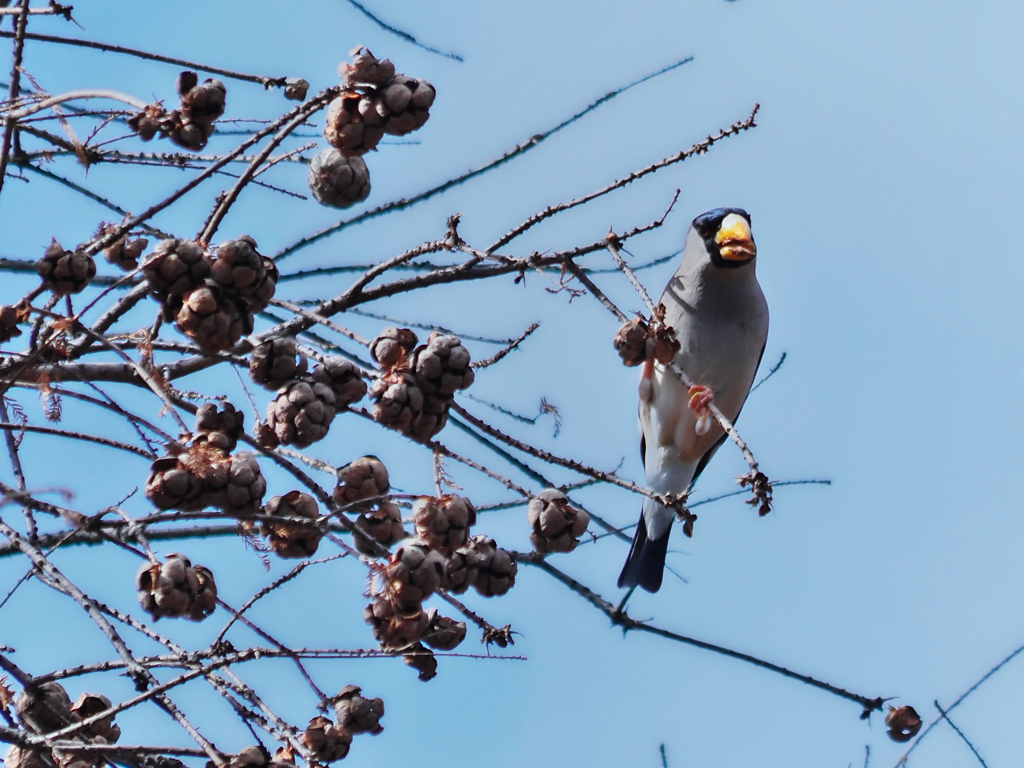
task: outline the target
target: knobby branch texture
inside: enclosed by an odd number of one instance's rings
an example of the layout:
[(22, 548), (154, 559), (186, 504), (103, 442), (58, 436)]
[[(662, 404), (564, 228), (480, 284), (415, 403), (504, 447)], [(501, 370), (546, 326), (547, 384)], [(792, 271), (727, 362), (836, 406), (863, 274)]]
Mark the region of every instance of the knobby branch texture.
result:
[[(67, 246), (54, 239), (44, 253), (0, 260), (0, 418), (11, 481), (0, 481), (0, 563), (18, 562), (20, 577), (3, 588), (0, 610), (10, 612), (24, 590), (40, 588), (63, 615), (80, 617), (110, 653), (91, 662), (28, 668), (9, 645), (0, 646), (0, 741), (10, 744), (6, 768), (212, 765), (235, 767), (333, 763), (359, 747), (356, 736), (380, 733), (386, 704), (371, 691), (341, 683), (354, 660), (401, 658), (422, 681), (438, 675), (438, 659), (452, 657), (523, 662), (508, 650), (519, 636), (492, 600), (514, 588), (521, 563), (564, 585), (616, 626), (725, 655), (854, 702), (868, 715), (883, 699), (848, 690), (770, 661), (640, 621), (569, 573), (572, 553), (583, 540), (602, 544), (618, 562), (628, 520), (618, 523), (569, 495), (595, 485), (672, 505), (693, 529), (685, 499), (666, 498), (614, 470), (555, 453), (480, 416), (481, 401), (522, 431), (559, 413), (547, 400), (532, 420), (466, 392), (531, 350), (539, 324), (522, 325), (509, 339), (454, 332), (439, 323), (398, 321), (390, 304), (413, 295), (468, 295), (480, 284), (521, 292), (528, 275), (567, 299), (589, 292), (623, 322), (631, 321), (593, 281), (596, 274), (637, 288), (655, 328), (659, 311), (619, 250), (665, 224), (673, 207), (623, 231), (586, 233), (572, 246), (517, 253), (517, 242), (544, 223), (697, 156), (755, 126), (755, 114), (578, 198), (548, 205), (483, 246), (462, 237), (458, 213), (436, 223), (436, 237), (381, 259), (285, 271), (285, 260), (359, 222), (401, 212), (500, 168), (625, 92), (685, 65), (689, 57), (616, 90), (481, 167), (309, 234), (270, 258), (260, 252), (256, 233), (213, 242), (228, 220), (251, 205), (256, 188), (344, 211), (368, 198), (373, 149), (422, 129), (434, 108), (435, 86), (358, 47), (340, 67), (341, 82), (312, 95), (301, 77), (257, 75), (121, 45), (26, 30), (71, 15), (66, 6), (31, 7), (26, 0), (11, 7), (11, 73), (1, 115), (0, 207), (20, 190), (3, 180), (32, 173), (116, 214)], [(169, 65), (153, 93), (177, 92), (174, 105), (103, 87), (47, 94), (31, 76), (32, 57), (58, 57), (71, 48), (91, 48)], [(308, 593), (327, 574), (361, 604), (351, 615), (362, 638), (348, 647), (317, 647), (308, 617), (263, 609)], [(71, 155), (85, 168), (104, 163), (155, 173), (176, 168), (185, 179), (162, 197), (140, 183), (119, 204), (46, 166)], [(315, 454), (329, 432), (380, 429), (413, 447), (431, 482), (368, 454), (338, 466)], [(295, 567), (236, 600), (226, 551), (207, 543), (237, 538), (270, 569), (273, 559), (295, 560)], [(224, 80), (298, 102), (275, 119), (223, 130), (229, 89)], [(308, 721), (285, 718), (275, 690), (245, 682), (249, 668), (282, 660), (308, 695)], [(224, 178), (235, 167), (205, 217), (179, 233), (154, 220)], [(143, 734), (122, 734), (117, 717), (140, 708), (151, 710), (190, 740), (142, 743)], [(712, 405), (711, 412), (748, 462), (754, 503), (765, 509), (772, 485), (734, 426)], [(79, 503), (70, 476), (88, 484), (90, 476), (126, 482), (102, 508)], [(507, 549), (485, 531), (498, 514), (520, 520), (534, 551)], [(305, 163), (306, 194), (262, 179)], [(468, 472), (501, 499), (477, 504), (455, 481)], [(94, 577), (123, 557), (137, 565), (135, 581)], [(238, 749), (237, 734), (219, 725), (226, 704), (253, 745)], [(197, 686), (219, 702), (221, 709), (184, 707)], [(220, 627), (215, 633), (177, 632), (188, 621)], [(471, 632), (483, 643), (482, 654), (459, 650)], [(408, 43), (418, 40), (372, 17)], [(38, 399), (45, 424), (28, 415)], [(278, 295), (283, 284), (296, 287), (296, 298)], [(54, 445), (61, 461), (39, 460)]]

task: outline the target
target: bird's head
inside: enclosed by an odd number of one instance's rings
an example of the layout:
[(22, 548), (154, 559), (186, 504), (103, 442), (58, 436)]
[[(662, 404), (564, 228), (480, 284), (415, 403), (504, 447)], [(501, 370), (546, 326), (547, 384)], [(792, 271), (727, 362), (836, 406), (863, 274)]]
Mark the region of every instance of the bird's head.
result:
[(757, 251), (750, 229), (750, 214), (739, 208), (718, 208), (699, 215), (692, 221), (692, 228), (702, 240), (712, 263), (719, 268), (737, 268), (754, 261)]

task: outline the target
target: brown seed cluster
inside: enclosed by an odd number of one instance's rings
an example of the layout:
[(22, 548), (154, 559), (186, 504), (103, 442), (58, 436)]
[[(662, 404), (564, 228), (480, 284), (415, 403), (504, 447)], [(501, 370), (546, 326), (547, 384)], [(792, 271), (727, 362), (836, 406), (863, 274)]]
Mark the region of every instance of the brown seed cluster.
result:
[[(57, 682), (31, 683), (24, 688), (13, 701), (24, 723), (35, 732), (43, 734), (55, 731), (111, 709), (111, 700), (100, 694), (84, 693), (73, 705), (65, 689)], [(3, 761), (8, 768), (97, 768), (105, 762), (97, 756), (83, 755), (64, 750), (30, 749), (12, 746)], [(113, 744), (120, 740), (121, 730), (114, 722), (114, 715), (99, 719), (88, 727), (79, 731), (69, 738), (75, 741), (98, 745)]]
[[(112, 244), (104, 248), (103, 252), (107, 261), (127, 272), (135, 270), (138, 265), (138, 261), (149, 242), (147, 238), (122, 236)], [(97, 232), (97, 237), (106, 235), (117, 228), (112, 224), (102, 224)]]
[[(303, 558), (312, 556), (318, 549), (323, 533), (314, 523), (288, 522), (261, 522), (261, 534), (268, 538), (271, 549), (282, 558)], [(282, 496), (275, 496), (265, 505), (264, 514), (279, 517), (316, 519), (319, 515), (319, 508), (317, 502), (310, 494), (294, 490)]]
[(300, 351), (295, 338), (291, 336), (275, 338), (262, 342), (253, 349), (249, 359), (249, 370), (251, 379), (261, 386), (274, 391), (279, 389), (291, 380), (304, 376), (307, 369), (307, 359)]
[(380, 720), (384, 714), (384, 704), (381, 698), (367, 699), (361, 695), (361, 688), (354, 685), (347, 685), (334, 700), (334, 707), (338, 727), (342, 728), (351, 734), (371, 733), (375, 735), (381, 733), (383, 729)]
[(578, 538), (585, 533), (590, 521), (590, 515), (585, 511), (572, 507), (564, 493), (555, 489), (546, 489), (529, 501), (527, 512), (528, 520), (532, 530), (530, 540), (536, 551), (541, 553), (556, 552), (568, 553), (574, 550), (579, 543)]
[(231, 348), (243, 335), (252, 332), (254, 314), (265, 309), (274, 294), (279, 274), (274, 262), (258, 253), (256, 241), (247, 235), (225, 242), (208, 253), (196, 242), (170, 238), (160, 242), (141, 265), (154, 297), (162, 306), (165, 319), (176, 321), (178, 328), (206, 352), (216, 352)]
[(168, 113), (160, 103), (150, 105), (130, 118), (127, 125), (145, 142), (155, 137), (158, 133), (180, 147), (194, 151), (203, 150), (214, 131), (214, 122), (224, 114), (226, 99), (226, 86), (218, 79), (208, 79), (200, 84), (196, 72), (184, 71), (179, 74), (176, 87), (180, 98), (179, 108)]
[(920, 730), (922, 726), (922, 721), (915, 709), (908, 705), (896, 708), (890, 706), (886, 718), (887, 732), (891, 739), (897, 742), (906, 742), (913, 738)]
[(268, 406), (266, 414), (266, 429), (258, 435), (262, 444), (269, 449), (281, 444), (306, 447), (324, 438), (339, 410), (346, 409), (365, 395), (367, 390), (360, 368), (343, 358), (330, 357), (318, 364), (310, 375), (294, 379), (285, 383)]
[(69, 295), (81, 292), (96, 274), (96, 265), (94, 259), (82, 249), (68, 251), (53, 237), (51, 244), (45, 251), (43, 256), (36, 264), (36, 271), (42, 278), (44, 287), (57, 295)]
[(447, 557), (455, 550), (465, 545), (468, 541), (470, 527), (475, 525), (477, 516), (476, 509), (468, 498), (451, 495), (439, 497), (420, 497), (413, 506), (413, 517), (416, 527), (416, 535), (432, 549)]
[(660, 305), (655, 309), (653, 324), (648, 324), (641, 316), (626, 323), (619, 329), (614, 338), (613, 345), (625, 365), (631, 367), (639, 365), (647, 360), (654, 360), (664, 365), (669, 365), (682, 346), (676, 337), (675, 329), (664, 322), (665, 310), (664, 305)]
[(343, 728), (336, 725), (327, 717), (320, 715), (311, 719), (302, 736), (303, 742), (317, 760), (321, 762), (333, 762), (345, 758), (349, 752), (353, 735)]
[(213, 448), (228, 452), (234, 450), (240, 437), (244, 430), (244, 413), (235, 408), (230, 402), (225, 401), (219, 405), (215, 403), (207, 403), (199, 407), (196, 414), (194, 439), (197, 443), (202, 442)]
[(458, 551), (464, 554), (467, 569), (471, 577), (472, 586), (481, 596), (490, 597), (505, 595), (514, 585), (517, 572), (517, 563), (512, 553), (497, 546), (495, 541), (482, 534), (471, 536), (466, 547)]
[(369, 455), (358, 458), (337, 470), (337, 485), (332, 495), (339, 505), (348, 505), (366, 499), (385, 495), (390, 491), (389, 473), (382, 461), (375, 456)]
[(291, 747), (283, 747), (278, 749), (272, 757), (266, 748), (260, 745), (255, 745), (244, 748), (227, 762), (228, 768), (295, 768), (294, 755)]
[(364, 200), (368, 197), (371, 188), (370, 184), (369, 171), (364, 160), (358, 156), (347, 157), (334, 148), (324, 148), (310, 163), (308, 173), (308, 185), (316, 200), (324, 205), (344, 209)]
[(0, 343), (8, 341), (15, 337), (20, 336), (22, 332), (18, 327), (18, 323), (27, 319), (27, 314), (22, 312), (20, 306), (10, 305), (4, 305), (0, 307)]
[(402, 522), (401, 509), (393, 502), (386, 500), (376, 504), (370, 509), (361, 513), (355, 522), (354, 544), (357, 550), (364, 554), (371, 555), (377, 554), (375, 544), (388, 548), (408, 535)]
[(421, 643), (416, 643), (403, 655), (404, 663), (409, 666), (418, 671), (418, 679), (425, 682), (430, 680), (437, 676), (437, 671), (438, 663), (433, 652)]
[(370, 395), (374, 399), (373, 414), (377, 421), (419, 441), (426, 441), (441, 431), (447, 422), (449, 410), (456, 391), (469, 388), (475, 377), (469, 353), (457, 336), (432, 333), (426, 344), (415, 347), (418, 338), (410, 328), (388, 328), (370, 345), (371, 354), (382, 367), (382, 376), (371, 386)]
[(171, 553), (162, 564), (146, 564), (139, 571), (136, 579), (139, 601), (142, 608), (156, 620), (162, 617), (183, 617), (193, 621), (201, 621), (213, 613), (216, 607), (217, 589), (212, 572), (203, 566), (194, 566), (186, 556), (179, 553)]

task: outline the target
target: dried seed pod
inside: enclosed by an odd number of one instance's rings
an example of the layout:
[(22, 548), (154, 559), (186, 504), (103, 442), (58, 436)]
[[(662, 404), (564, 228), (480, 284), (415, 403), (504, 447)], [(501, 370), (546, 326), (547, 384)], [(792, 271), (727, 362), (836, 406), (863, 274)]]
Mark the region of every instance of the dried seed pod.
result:
[(485, 597), (502, 596), (514, 585), (517, 572), (517, 564), (512, 553), (497, 546), (495, 541), (482, 534), (473, 536), (466, 547), (461, 551), (467, 555), (467, 560), (477, 571), (473, 586), (479, 594)]
[[(149, 242), (147, 238), (142, 237), (128, 238), (123, 236), (102, 251), (107, 261), (125, 271), (134, 271), (138, 266), (138, 261)], [(104, 234), (114, 229), (114, 225), (105, 225), (98, 234)]]
[(127, 121), (128, 127), (136, 133), (142, 141), (151, 141), (160, 130), (163, 122), (167, 117), (167, 112), (160, 103), (148, 105), (142, 110), (131, 116)]
[(92, 256), (81, 250), (66, 251), (54, 237), (52, 242), (36, 265), (36, 270), (43, 280), (44, 287), (57, 295), (68, 295), (82, 292), (96, 273), (96, 266)]
[(243, 335), (253, 331), (253, 315), (243, 306), (239, 306), (238, 301), (224, 295), (214, 281), (208, 280), (201, 285), (185, 295), (176, 317), (177, 327), (205, 352), (212, 353), (226, 350), (235, 345)]
[[(84, 719), (97, 715), (112, 708), (112, 704), (109, 698), (100, 694), (82, 693), (78, 700), (72, 705), (71, 709), (79, 718)], [(97, 721), (81, 732), (87, 738), (101, 737), (108, 744), (114, 744), (120, 739), (121, 729), (114, 722), (114, 714)]]
[(445, 568), (442, 583), (442, 587), (447, 591), (453, 594), (463, 594), (473, 585), (478, 573), (477, 563), (478, 559), (475, 553), (469, 553), (466, 549), (454, 551), (445, 561)]
[(356, 92), (345, 92), (331, 102), (327, 111), (324, 135), (328, 143), (346, 157), (360, 156), (376, 148), (385, 132), (384, 124), (385, 118), (380, 115), (372, 97)]
[(155, 246), (154, 250), (142, 263), (142, 271), (156, 297), (166, 307), (165, 318), (169, 319), (177, 313), (182, 297), (202, 284), (210, 273), (210, 261), (206, 258), (203, 248), (193, 241), (172, 238), (163, 240)]
[(365, 47), (359, 46), (349, 53), (353, 57), (351, 63), (342, 63), (339, 67), (339, 74), (346, 88), (351, 88), (357, 85), (386, 86), (395, 76), (396, 72), (395, 67), (389, 59), (379, 60)]
[(421, 497), (413, 504), (413, 517), (416, 527), (416, 535), (431, 548), (446, 556), (467, 543), (469, 536), (469, 528), (476, 523), (476, 511), (469, 499), (459, 496), (447, 495), (436, 499), (432, 497)]
[(254, 436), (261, 447), (270, 450), (276, 449), (280, 444), (280, 442), (271, 426), (267, 423), (262, 421), (258, 421), (254, 428)]
[(392, 556), (386, 571), (386, 577), (392, 590), (399, 601), (403, 603), (420, 603), (435, 592), (440, 587), (444, 571), (444, 559), (424, 542), (416, 539), (407, 539)]
[(362, 554), (373, 555), (377, 554), (371, 542), (375, 542), (383, 547), (389, 547), (396, 542), (406, 538), (407, 534), (402, 523), (400, 507), (389, 501), (383, 501), (372, 509), (361, 514), (355, 521), (354, 545)]
[(59, 683), (52, 681), (39, 684), (30, 683), (15, 697), (14, 702), (20, 716), (24, 721), (39, 733), (47, 733), (58, 730), (80, 719), (72, 710), (71, 700), (66, 691)]
[(205, 442), (210, 446), (228, 452), (234, 450), (240, 437), (244, 430), (244, 413), (235, 408), (230, 402), (225, 401), (219, 406), (215, 403), (207, 403), (199, 407), (196, 414), (195, 430), (197, 442)]
[(345, 729), (332, 723), (328, 718), (321, 715), (311, 719), (302, 737), (304, 743), (316, 759), (321, 762), (333, 762), (345, 758), (349, 751), (353, 736)]
[[(283, 558), (303, 558), (312, 556), (317, 550), (323, 535), (316, 525), (291, 522), (274, 523), (265, 522), (261, 524), (261, 534), (269, 538), (270, 548)], [(315, 499), (309, 494), (294, 490), (282, 496), (275, 496), (265, 505), (264, 514), (274, 516), (316, 519), (319, 515), (319, 508)]]
[(407, 328), (389, 327), (382, 332), (371, 344), (369, 349), (372, 358), (386, 371), (398, 367), (404, 367), (418, 342), (418, 337), (412, 329)]
[(267, 768), (271, 763), (269, 752), (263, 746), (250, 746), (243, 749), (228, 762), (228, 768)]
[(430, 680), (436, 677), (438, 663), (433, 652), (427, 648), (421, 643), (417, 643), (409, 649), (409, 652), (403, 654), (404, 663), (418, 671), (418, 679), (425, 682)]
[(429, 118), (429, 110), (436, 96), (435, 88), (424, 79), (411, 78), (404, 75), (396, 75), (387, 87), (383, 88), (375, 100), (378, 114), (386, 118), (384, 129), (389, 135), (403, 136), (421, 128)]
[(364, 619), (370, 626), (374, 636), (384, 649), (402, 649), (417, 642), (429, 630), (429, 619), (419, 603), (403, 604), (386, 595), (376, 595), (373, 600), (364, 610)]
[(429, 622), (429, 628), (422, 638), (422, 642), (436, 650), (445, 651), (452, 651), (459, 646), (466, 636), (466, 623), (448, 618), (442, 615), (435, 608), (431, 608), (426, 611)]
[(361, 696), (361, 689), (353, 684), (344, 688), (336, 698), (334, 704), (338, 726), (353, 734), (365, 733), (378, 734), (384, 729), (379, 722), (384, 714), (384, 704), (381, 698), (367, 699)]
[(346, 408), (364, 397), (367, 392), (367, 387), (361, 376), (361, 370), (354, 363), (339, 357), (329, 357), (317, 364), (311, 375), (313, 381), (329, 386), (334, 392), (336, 409)]
[(331, 387), (321, 383), (302, 380), (293, 380), (280, 389), (276, 398), (267, 407), (267, 424), (273, 431), (280, 443), (304, 448), (322, 439), (326, 436), (336, 414), (335, 395)]
[(205, 147), (209, 138), (214, 132), (214, 127), (212, 123), (208, 124), (187, 119), (179, 108), (165, 115), (159, 122), (160, 132), (173, 143), (191, 151), (199, 151)]
[(284, 94), (287, 100), (304, 101), (310, 86), (309, 82), (301, 78), (288, 78), (285, 82)]
[(307, 358), (299, 350), (296, 339), (290, 335), (275, 338), (262, 342), (253, 349), (249, 361), (249, 370), (251, 379), (258, 384), (272, 390), (277, 390), (293, 379), (302, 377), (307, 369)]
[(332, 495), (339, 505), (347, 505), (364, 499), (385, 495), (390, 491), (389, 474), (383, 462), (375, 456), (362, 456), (337, 470), (337, 485)]
[(543, 553), (552, 552), (572, 552), (578, 544), (578, 537), (585, 533), (590, 521), (590, 515), (585, 511), (572, 507), (564, 493), (555, 489), (546, 489), (529, 501), (527, 512), (528, 520), (533, 530), (530, 540), (536, 551)]
[(223, 115), (226, 104), (226, 87), (222, 81), (210, 78), (199, 84), (196, 72), (184, 71), (179, 76), (177, 86), (180, 97), (180, 112), (186, 122), (194, 122), (206, 127), (211, 127), (216, 120)]
[(343, 209), (367, 199), (371, 189), (369, 170), (360, 156), (345, 156), (336, 148), (324, 148), (310, 163), (308, 171), (308, 185), (315, 199), (321, 204)]
[(645, 361), (647, 354), (648, 325), (639, 317), (626, 323), (616, 332), (613, 343), (615, 349), (626, 366), (634, 367), (639, 365)]
[(410, 433), (414, 420), (423, 413), (423, 394), (416, 383), (415, 377), (409, 371), (395, 371), (378, 379), (369, 389), (370, 396), (374, 401), (372, 412), (376, 421), (406, 434)]
[(452, 397), (435, 394), (433, 395), (424, 395), (424, 400), (421, 412), (413, 421), (410, 427), (405, 431), (406, 435), (420, 441), (427, 441), (442, 431), (447, 423)]
[(920, 730), (922, 726), (922, 720), (914, 708), (908, 705), (896, 708), (890, 706), (886, 718), (887, 732), (891, 739), (897, 742), (906, 742), (913, 738)]
[(4, 305), (0, 307), (0, 343), (8, 341), (13, 338), (21, 335), (21, 330), (17, 327), (20, 319), (20, 313), (17, 306), (9, 305)]
[(213, 462), (198, 473), (204, 482), (206, 495), (211, 504), (234, 516), (241, 518), (250, 517), (259, 511), (267, 485), (254, 454), (250, 453), (238, 453)]
[(193, 566), (187, 557), (178, 553), (173, 553), (160, 565), (146, 564), (138, 572), (136, 580), (140, 606), (156, 620), (162, 617), (182, 617), (199, 622), (213, 613), (216, 607), (217, 590), (212, 573), (203, 566)]
[(671, 363), (681, 348), (681, 344), (676, 335), (675, 329), (659, 320), (655, 325), (653, 335), (647, 340), (648, 355), (663, 365), (667, 365)]
[(457, 336), (433, 333), (425, 346), (421, 345), (414, 353), (413, 364), (416, 374), (416, 382), (425, 395), (436, 395), (449, 398), (457, 391), (467, 389), (473, 382), (476, 376), (470, 365), (471, 359), (470, 354)]
[(146, 484), (146, 496), (159, 510), (176, 509), (184, 511), (198, 511), (207, 505), (204, 482), (180, 456), (165, 456), (157, 459), (151, 464), (151, 471)]
[(250, 235), (243, 235), (236, 239), (227, 241), (216, 247), (210, 258), (210, 276), (222, 290), (231, 295), (242, 297), (250, 307), (250, 311), (259, 312), (266, 308), (275, 291), (277, 276), (276, 266), (272, 270), (272, 274), (268, 274), (267, 263), (274, 264), (257, 252), (257, 242)]
[(11, 745), (4, 759), (4, 764), (5, 768), (50, 768), (49, 764), (44, 758), (42, 752), (32, 750), (15, 745)]

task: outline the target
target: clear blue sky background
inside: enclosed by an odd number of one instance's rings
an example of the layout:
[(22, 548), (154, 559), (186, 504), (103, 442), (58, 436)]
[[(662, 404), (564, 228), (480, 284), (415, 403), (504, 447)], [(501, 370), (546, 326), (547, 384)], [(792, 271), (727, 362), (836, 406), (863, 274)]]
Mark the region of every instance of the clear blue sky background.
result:
[[(462, 235), (480, 247), (545, 205), (586, 193), (691, 144), (762, 106), (756, 129), (586, 208), (540, 226), (508, 251), (516, 255), (586, 243), (659, 217), (679, 187), (680, 199), (665, 228), (628, 246), (642, 262), (675, 251), (692, 216), (712, 207), (737, 204), (752, 212), (759, 273), (773, 316), (765, 363), (789, 354), (783, 369), (749, 400), (739, 427), (774, 479), (830, 478), (833, 485), (779, 488), (775, 513), (761, 520), (738, 497), (703, 507), (692, 542), (676, 533), (670, 563), (687, 583), (670, 577), (660, 594), (635, 596), (630, 612), (667, 628), (744, 651), (869, 696), (898, 696), (931, 721), (934, 698), (946, 706), (1024, 639), (1024, 620), (1014, 602), (1023, 577), (1019, 499), (1022, 360), (1018, 218), (1021, 205), (1022, 7), (1006, 2), (657, 2), (373, 3), (373, 11), (433, 46), (462, 54), (464, 64), (432, 55), (380, 30), (344, 1), (316, 3), (88, 3), (76, 5), (81, 35), (257, 73), (306, 77), (316, 90), (336, 81), (335, 66), (359, 43), (437, 86), (437, 104), (416, 145), (386, 146), (369, 159), (374, 189), (365, 207), (411, 195), (498, 155), (612, 90), (691, 54), (695, 61), (617, 98), (513, 163), (409, 212), (350, 229), (286, 260), (288, 270), (378, 260), (441, 234), (448, 214), (463, 212)], [(865, 724), (855, 704), (745, 664), (661, 639), (621, 632), (546, 574), (523, 566), (516, 589), (505, 599), (469, 601), (497, 625), (511, 622), (528, 662), (442, 660), (439, 678), (425, 685), (398, 661), (335, 662), (314, 668), (328, 690), (354, 682), (388, 703), (383, 736), (358, 737), (346, 764), (657, 766), (662, 742), (672, 766), (845, 766), (894, 764), (903, 749), (889, 741), (878, 714)], [(379, 311), (477, 334), (513, 336), (538, 319), (542, 330), (504, 364), (482, 373), (471, 392), (527, 414), (545, 397), (562, 409), (563, 432), (553, 439), (548, 421), (530, 429), (494, 415), (496, 425), (564, 454), (640, 479), (635, 418), (635, 371), (621, 367), (609, 344), (617, 323), (591, 299), (549, 295), (540, 275), (528, 275), (525, 289), (505, 280), (388, 301)], [(290, 643), (361, 648), (373, 643), (361, 618), (360, 567), (341, 561), (313, 571), (254, 613)], [(31, 583), (0, 614), (0, 642), (16, 646), (18, 662), (34, 673), (111, 654), (100, 635), (67, 601)], [(36, 176), (26, 185), (8, 179), (0, 205), (1, 255), (36, 258), (53, 235), (73, 246), (110, 215)], [(143, 462), (29, 435), (25, 440), (29, 485), (71, 484), (83, 509), (101, 509), (144, 482)], [(100, 85), (173, 102), (174, 68), (119, 56), (31, 44), (25, 66), (51, 92)], [(952, 715), (991, 766), (1013, 765), (1024, 748), (1019, 725), (1024, 662), (1017, 659)], [(251, 187), (221, 228), (222, 237), (250, 232), (268, 254), (340, 217), (330, 210)], [(430, 456), (411, 444), (349, 416), (309, 452), (338, 465), (366, 452), (383, 456), (404, 492), (431, 491)], [(138, 212), (185, 181), (187, 171), (80, 167), (63, 160), (52, 167)], [(168, 544), (213, 567), (226, 600), (238, 604), (273, 577), (238, 540)], [(122, 552), (59, 553), (57, 564), (115, 605), (136, 612), (131, 584), (137, 562)], [(554, 562), (610, 599), (627, 546), (605, 538)], [(284, 662), (239, 671), (295, 721), (314, 715), (312, 698)], [(252, 740), (198, 684), (178, 696), (227, 750)], [(227, 178), (204, 185), (156, 224), (184, 236), (196, 232)], [(291, 106), (276, 92), (229, 81), (228, 116), (272, 117)], [(930, 736), (910, 762), (937, 768), (972, 764), (966, 745), (945, 725)], [(595, 488), (577, 495), (595, 512), (623, 526), (634, 522), (639, 502), (615, 489)], [(745, 464), (727, 445), (701, 479), (696, 498), (728, 492)], [(479, 526), (508, 547), (528, 547), (525, 512), (485, 514)], [(160, 622), (172, 636), (201, 648), (226, 620), (220, 613), (201, 626)], [(133, 713), (120, 719), (128, 743), (170, 731), (163, 718)], [(68, 401), (68, 424), (133, 437), (129, 429)], [(342, 277), (283, 288), (286, 297), (320, 297), (344, 289)], [(456, 470), (468, 493), (480, 503), (508, 499), (508, 492)], [(629, 311), (642, 306), (624, 281), (611, 274), (600, 282)], [(304, 168), (283, 163), (268, 178), (304, 192)], [(241, 396), (236, 379), (198, 378), (192, 388)], [(0, 592), (24, 572), (24, 561), (0, 560)], [(33, 282), (3, 277), (0, 300), (13, 301)], [(93, 685), (115, 699), (130, 695), (127, 682), (110, 677)], [(60, 20), (32, 20), (36, 32), (80, 33)], [(659, 291), (674, 266), (642, 273), (651, 291)], [(449, 427), (441, 438), (459, 450), (480, 451)], [(286, 478), (266, 468), (273, 493), (290, 489)], [(346, 317), (367, 336), (382, 324)], [(31, 393), (21, 394), (33, 420), (42, 419)], [(495, 348), (478, 342), (470, 348), (481, 359)], [(226, 151), (234, 137), (221, 137), (210, 148)], [(126, 506), (141, 515), (147, 504), (136, 497)]]

